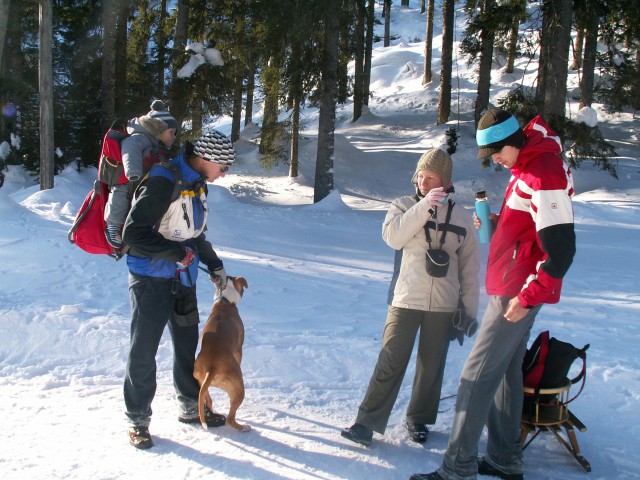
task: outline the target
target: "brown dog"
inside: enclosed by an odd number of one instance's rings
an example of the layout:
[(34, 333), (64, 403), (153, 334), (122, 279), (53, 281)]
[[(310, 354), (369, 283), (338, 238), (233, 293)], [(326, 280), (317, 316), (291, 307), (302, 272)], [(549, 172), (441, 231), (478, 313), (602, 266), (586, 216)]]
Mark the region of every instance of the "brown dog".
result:
[(211, 397), (208, 390), (210, 385), (219, 388), (227, 392), (230, 400), (230, 409), (225, 423), (238, 431), (249, 431), (251, 426), (238, 424), (235, 418), (236, 412), (244, 400), (245, 392), (241, 368), (242, 350), (244, 338), (244, 327), (236, 305), (243, 293), (244, 289), (248, 287), (247, 281), (242, 277), (229, 277), (227, 286), (218, 300), (214, 303), (212, 311), (201, 333), (201, 349), (195, 361), (194, 376), (200, 384), (199, 401), (199, 416), (203, 427), (207, 429), (204, 413), (204, 405), (213, 410)]

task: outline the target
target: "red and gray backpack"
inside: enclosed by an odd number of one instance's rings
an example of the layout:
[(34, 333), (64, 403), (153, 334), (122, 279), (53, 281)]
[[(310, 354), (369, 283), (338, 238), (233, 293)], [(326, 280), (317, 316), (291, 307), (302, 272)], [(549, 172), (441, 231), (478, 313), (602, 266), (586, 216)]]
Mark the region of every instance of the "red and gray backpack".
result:
[[(108, 243), (105, 235), (106, 225), (104, 218), (104, 212), (108, 197), (112, 186), (128, 183), (122, 160), (121, 142), (130, 135), (126, 132), (126, 122), (122, 120), (116, 120), (107, 131), (103, 139), (98, 168), (98, 177), (77, 213), (71, 228), (68, 233), (69, 241), (88, 253), (95, 254), (105, 254), (120, 259), (124, 253), (124, 246), (119, 249), (115, 249)], [(146, 172), (155, 163), (162, 161), (159, 152), (156, 148), (144, 154), (144, 167)], [(135, 185), (131, 186), (130, 193), (133, 193)]]

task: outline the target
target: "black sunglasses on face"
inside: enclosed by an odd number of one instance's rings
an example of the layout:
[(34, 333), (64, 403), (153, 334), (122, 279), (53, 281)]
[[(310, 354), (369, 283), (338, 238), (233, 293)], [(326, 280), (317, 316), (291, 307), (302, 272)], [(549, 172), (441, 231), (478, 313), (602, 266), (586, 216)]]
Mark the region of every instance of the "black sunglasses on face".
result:
[(226, 173), (229, 169), (230, 167), (227, 165), (220, 165), (219, 168), (221, 173)]

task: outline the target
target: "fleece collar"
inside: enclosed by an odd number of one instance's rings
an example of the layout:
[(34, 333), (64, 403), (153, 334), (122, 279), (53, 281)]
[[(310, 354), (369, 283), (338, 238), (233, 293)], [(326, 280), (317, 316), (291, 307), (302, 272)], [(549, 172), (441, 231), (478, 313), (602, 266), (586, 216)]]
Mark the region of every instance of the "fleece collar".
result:
[(560, 155), (562, 151), (562, 145), (560, 137), (548, 126), (540, 116), (537, 116), (523, 129), (527, 139), (525, 146), (520, 150), (516, 164), (512, 169), (512, 173), (518, 173), (523, 171), (528, 163), (543, 154), (547, 153), (556, 155)]

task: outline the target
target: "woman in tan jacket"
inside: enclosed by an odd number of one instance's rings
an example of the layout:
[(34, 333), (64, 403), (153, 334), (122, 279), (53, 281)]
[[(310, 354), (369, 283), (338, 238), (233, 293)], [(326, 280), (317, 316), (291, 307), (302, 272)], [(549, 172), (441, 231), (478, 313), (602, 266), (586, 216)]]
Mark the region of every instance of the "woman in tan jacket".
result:
[(382, 230), (383, 240), (397, 252), (388, 300), (389, 307), (384, 330), (381, 352), (354, 424), (342, 430), (342, 436), (357, 443), (370, 445), (374, 431), (384, 435), (392, 408), (395, 403), (415, 342), (416, 335), (420, 332), (416, 369), (411, 397), (406, 414), (406, 426), (411, 440), (422, 444), (427, 439), (428, 429), (436, 420), (449, 341), (460, 335), (460, 331), (472, 335), (475, 331), (479, 297), (479, 253), (477, 236), (470, 213), (452, 201), (451, 185), (452, 160), (446, 152), (435, 148), (423, 154), (418, 162), (412, 182), (416, 188), (416, 194), (401, 197), (394, 200), (385, 218)]

